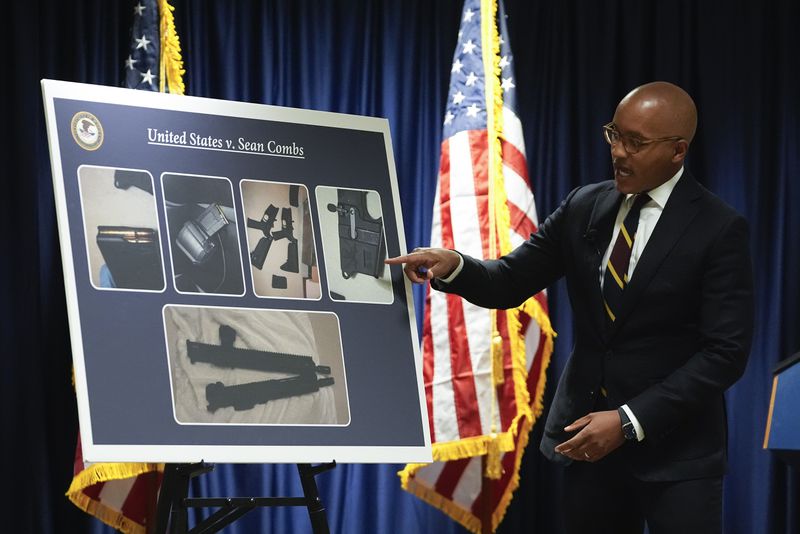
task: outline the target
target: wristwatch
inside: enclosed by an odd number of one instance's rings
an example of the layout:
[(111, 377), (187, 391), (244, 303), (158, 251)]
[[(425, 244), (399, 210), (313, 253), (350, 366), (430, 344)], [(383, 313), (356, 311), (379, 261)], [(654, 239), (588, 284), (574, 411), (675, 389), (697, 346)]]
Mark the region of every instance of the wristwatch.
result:
[(628, 416), (626, 411), (621, 407), (617, 409), (618, 411), (622, 425), (622, 430), (624, 438), (628, 441), (637, 441), (637, 436), (635, 428), (632, 422)]

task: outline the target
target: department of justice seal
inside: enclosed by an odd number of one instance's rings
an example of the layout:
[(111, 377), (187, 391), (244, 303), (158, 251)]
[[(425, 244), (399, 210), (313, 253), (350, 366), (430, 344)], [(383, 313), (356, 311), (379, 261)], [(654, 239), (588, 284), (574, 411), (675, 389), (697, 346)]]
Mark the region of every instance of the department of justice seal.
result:
[(102, 126), (99, 120), (92, 114), (86, 111), (82, 111), (75, 114), (71, 121), (71, 129), (72, 135), (77, 144), (82, 148), (89, 151), (97, 150), (102, 144), (104, 139), (104, 135)]

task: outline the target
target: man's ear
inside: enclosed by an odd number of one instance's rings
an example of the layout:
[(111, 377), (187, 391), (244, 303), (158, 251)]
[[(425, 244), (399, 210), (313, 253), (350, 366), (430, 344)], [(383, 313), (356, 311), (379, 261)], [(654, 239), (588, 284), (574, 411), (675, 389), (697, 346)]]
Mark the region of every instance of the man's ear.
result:
[(672, 161), (675, 163), (683, 162), (687, 154), (689, 145), (688, 141), (682, 139), (675, 142), (673, 150), (673, 154)]

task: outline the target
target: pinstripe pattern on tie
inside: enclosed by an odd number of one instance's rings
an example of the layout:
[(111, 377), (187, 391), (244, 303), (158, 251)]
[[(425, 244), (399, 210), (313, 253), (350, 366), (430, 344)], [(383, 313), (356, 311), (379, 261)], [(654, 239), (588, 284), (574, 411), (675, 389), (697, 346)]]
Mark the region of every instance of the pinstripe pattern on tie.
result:
[(641, 208), (651, 199), (647, 194), (638, 194), (635, 199), (621, 226), (606, 267), (606, 271), (603, 284), (604, 307), (610, 323), (614, 322), (620, 305), (623, 292), (628, 282), (628, 271), (633, 243), (636, 236)]

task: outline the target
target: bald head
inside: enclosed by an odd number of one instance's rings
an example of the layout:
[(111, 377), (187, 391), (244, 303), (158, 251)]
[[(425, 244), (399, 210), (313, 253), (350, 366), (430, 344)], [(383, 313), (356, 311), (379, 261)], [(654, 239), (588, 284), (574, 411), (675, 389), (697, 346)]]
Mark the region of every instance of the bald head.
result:
[[(649, 191), (663, 184), (676, 174), (683, 165), (690, 143), (694, 137), (697, 123), (696, 107), (690, 96), (681, 88), (666, 82), (653, 82), (638, 87), (625, 96), (616, 108), (612, 123), (615, 132), (621, 142), (611, 142), (612, 163), (615, 171), (615, 180), (618, 191), (627, 194)], [(640, 144), (634, 145), (634, 140)]]
[(652, 135), (657, 137), (680, 136), (690, 143), (694, 137), (697, 125), (697, 109), (691, 97), (685, 90), (671, 83), (659, 81), (639, 86), (626, 95), (619, 104), (618, 109), (625, 107), (630, 109), (643, 116), (647, 116), (649, 125), (654, 129)]

